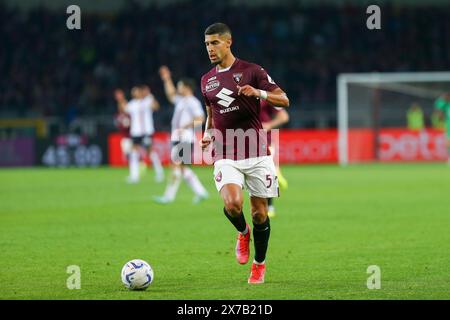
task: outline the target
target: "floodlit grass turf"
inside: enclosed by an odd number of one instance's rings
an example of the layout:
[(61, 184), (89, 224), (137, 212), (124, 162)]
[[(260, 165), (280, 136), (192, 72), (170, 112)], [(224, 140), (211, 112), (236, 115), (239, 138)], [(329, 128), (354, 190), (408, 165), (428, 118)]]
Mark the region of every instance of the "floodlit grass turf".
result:
[[(397, 165), (365, 165), (342, 168), (335, 166), (285, 166), (283, 171), (290, 183), (289, 188), (276, 203), (278, 216), (272, 220), (272, 231), (265, 285), (251, 286), (246, 283), (251, 264), (239, 266), (234, 257), (235, 231), (223, 215), (221, 201), (214, 187), (211, 167), (195, 169), (211, 194), (210, 199), (199, 205), (191, 205), (192, 194), (186, 185), (182, 185), (176, 203), (164, 206), (151, 203), (152, 195), (161, 194), (165, 185), (153, 185), (153, 173), (149, 171), (138, 186), (125, 184), (126, 169), (0, 169), (0, 299), (415, 299), (450, 299), (450, 169), (443, 164)], [(120, 280), (120, 271), (124, 263), (134, 258), (148, 260), (155, 272), (155, 280), (148, 290), (143, 292), (130, 292), (123, 287)], [(79, 265), (81, 269), (81, 290), (67, 290), (66, 284), (68, 265)], [(368, 265), (378, 265), (381, 269), (381, 290), (368, 290), (366, 286)], [(248, 199), (245, 204), (245, 213), (249, 222)]]

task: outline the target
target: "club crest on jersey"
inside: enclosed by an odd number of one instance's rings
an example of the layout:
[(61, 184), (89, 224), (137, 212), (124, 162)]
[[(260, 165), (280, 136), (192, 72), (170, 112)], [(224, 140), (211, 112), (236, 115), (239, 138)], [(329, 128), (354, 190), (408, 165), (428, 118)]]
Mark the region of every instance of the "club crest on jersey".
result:
[(208, 82), (205, 87), (205, 91), (208, 92), (212, 91), (216, 89), (220, 86), (220, 82), (217, 80), (213, 80), (215, 81)]
[(243, 76), (243, 74), (241, 73), (234, 73), (233, 76), (234, 81), (237, 83), (239, 83), (241, 80)]

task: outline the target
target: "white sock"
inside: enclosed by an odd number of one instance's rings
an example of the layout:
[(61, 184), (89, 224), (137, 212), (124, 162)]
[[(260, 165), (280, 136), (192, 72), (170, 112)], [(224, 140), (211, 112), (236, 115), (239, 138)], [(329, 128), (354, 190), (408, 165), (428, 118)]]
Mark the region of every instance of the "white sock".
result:
[(164, 197), (171, 201), (175, 199), (179, 186), (181, 182), (181, 169), (177, 167), (173, 170), (171, 179), (170, 180), (167, 185), (164, 195)]
[(246, 227), (244, 231), (240, 233), (243, 235), (246, 235), (247, 234), (249, 230), (248, 225), (246, 225)]
[(253, 260), (253, 264), (254, 263), (258, 265), (262, 265), (265, 264), (265, 260), (262, 262), (258, 262), (255, 260)]
[(164, 177), (164, 173), (159, 156), (156, 152), (152, 151), (151, 153), (150, 151), (150, 156), (152, 163), (153, 167), (155, 170), (156, 176), (158, 179), (162, 179)]
[(207, 194), (207, 192), (203, 185), (201, 183), (196, 175), (190, 168), (186, 167), (185, 167), (183, 171), (184, 171), (184, 178), (187, 183), (195, 194), (199, 196), (202, 196)]
[(133, 180), (138, 180), (139, 178), (139, 152), (136, 150), (132, 150), (129, 157), (129, 162), (130, 178)]

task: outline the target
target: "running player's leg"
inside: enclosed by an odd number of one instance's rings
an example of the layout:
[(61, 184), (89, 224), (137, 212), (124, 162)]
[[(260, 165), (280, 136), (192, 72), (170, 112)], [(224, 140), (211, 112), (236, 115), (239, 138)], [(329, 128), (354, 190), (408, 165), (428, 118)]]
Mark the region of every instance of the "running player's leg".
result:
[(139, 180), (139, 146), (139, 138), (133, 138), (133, 145), (132, 149), (130, 153), (129, 162), (129, 170), (130, 174), (128, 178), (128, 182), (131, 183), (137, 183)]
[(239, 232), (244, 232), (246, 227), (245, 219), (242, 212), (243, 198), (242, 189), (245, 181), (244, 179), (244, 175), (236, 166), (234, 161), (226, 159), (215, 161), (214, 166), (214, 177), (215, 185), (223, 200), (224, 204), (224, 212), (227, 217)]
[(164, 172), (158, 153), (154, 150), (153, 145), (153, 138), (150, 136), (148, 136), (147, 148), (149, 157), (150, 157), (152, 164), (153, 167), (155, 171), (155, 181), (159, 183), (163, 181), (164, 179)]
[(175, 198), (180, 184), (183, 176), (182, 167), (182, 157), (180, 157), (179, 149), (180, 143), (179, 141), (172, 141), (171, 154), (170, 159), (171, 157), (171, 175), (169, 180), (168, 180), (165, 192), (163, 196), (154, 197), (154, 200), (159, 203), (165, 204), (168, 203), (173, 202)]
[(256, 197), (250, 197), (252, 217), (255, 254), (253, 264), (255, 265), (252, 269), (252, 273), (249, 279), (249, 283), (260, 283), (264, 282), (265, 261), (270, 235), (270, 220), (268, 216), (268, 208), (267, 199)]
[(158, 182), (162, 182), (164, 179), (164, 173), (163, 169), (159, 156), (157, 152), (153, 150), (153, 147), (152, 150), (150, 152), (150, 158), (152, 162), (153, 167), (155, 171), (155, 181)]
[(247, 283), (254, 284), (264, 283), (264, 281), (266, 266), (265, 262), (268, 245), (270, 234), (270, 221), (268, 215), (268, 210), (267, 199), (256, 197), (250, 197), (253, 228), (253, 234), (255, 253), (250, 275)]
[(214, 165), (214, 175), (215, 185), (223, 200), (224, 206), (223, 212), (228, 219), (234, 226), (238, 232), (238, 238), (236, 246), (236, 255), (237, 261), (241, 264), (247, 263), (249, 258), (249, 244), (251, 231), (246, 221), (242, 210), (243, 206), (243, 194), (242, 189), (245, 181), (243, 173), (236, 167), (236, 164), (233, 160), (223, 159), (222, 160), (216, 161)]
[(226, 184), (221, 188), (220, 193), (224, 203), (224, 213), (229, 220), (235, 227), (239, 232), (244, 232), (246, 228), (246, 223), (245, 218), (242, 211), (243, 204), (243, 200), (242, 189), (240, 185), (231, 183), (230, 184)]
[(120, 144), (122, 153), (125, 157), (125, 159), (128, 159), (133, 147), (132, 139), (125, 137), (123, 139), (122, 137)]
[(255, 251), (255, 256), (254, 258), (255, 262), (260, 264), (264, 263), (267, 251), (268, 243), (270, 235), (270, 221), (268, 215), (268, 206), (267, 199), (258, 197), (250, 197), (252, 218), (253, 226), (253, 232)]
[(192, 169), (188, 165), (192, 163), (193, 157), (193, 144), (189, 142), (183, 142), (179, 144), (176, 152), (179, 157), (178, 162), (179, 160), (182, 166), (183, 177), (186, 182), (193, 192), (194, 192), (195, 196), (192, 203), (196, 204), (205, 199), (208, 198), (208, 193)]
[(172, 166), (171, 175), (166, 187), (165, 192), (163, 196), (155, 197), (154, 199), (156, 202), (164, 204), (169, 203), (174, 201), (179, 187), (182, 179), (182, 169), (181, 164), (173, 163)]
[(245, 184), (250, 193), (250, 197), (252, 217), (255, 254), (250, 276), (248, 280), (249, 283), (263, 283), (264, 281), (266, 255), (270, 236), (270, 220), (268, 216), (268, 203), (266, 199), (278, 197), (278, 182), (275, 167), (272, 157), (268, 156), (259, 159), (245, 170), (246, 178)]
[(200, 181), (195, 173), (190, 167), (186, 165), (182, 165), (183, 167), (183, 175), (184, 179), (191, 189), (194, 192), (195, 196), (193, 200), (193, 203), (198, 203), (203, 200), (207, 198), (208, 198), (208, 193), (201, 182)]
[(238, 232), (237, 241), (235, 251), (237, 261), (241, 264), (245, 264), (248, 262), (250, 253), (249, 246), (251, 230), (246, 221), (242, 210), (243, 206), (243, 197), (241, 185), (230, 183), (223, 185), (220, 191), (220, 194), (224, 202), (224, 214), (234, 226)]

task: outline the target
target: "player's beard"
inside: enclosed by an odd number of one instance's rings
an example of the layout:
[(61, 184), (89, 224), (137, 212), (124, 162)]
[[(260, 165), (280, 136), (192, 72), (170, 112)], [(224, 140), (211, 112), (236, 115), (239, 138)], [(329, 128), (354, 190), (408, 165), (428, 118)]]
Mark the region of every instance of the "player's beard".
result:
[(220, 65), (219, 64), (223, 61), (219, 60), (217, 61), (211, 61), (211, 64), (214, 66)]

